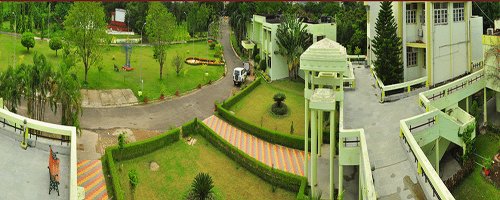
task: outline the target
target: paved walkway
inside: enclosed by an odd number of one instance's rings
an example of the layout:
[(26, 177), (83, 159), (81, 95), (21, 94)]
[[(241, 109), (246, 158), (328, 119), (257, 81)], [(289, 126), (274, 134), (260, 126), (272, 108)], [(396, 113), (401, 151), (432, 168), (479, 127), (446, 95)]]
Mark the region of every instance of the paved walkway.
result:
[(84, 187), (85, 191), (85, 200), (107, 200), (108, 198), (105, 179), (103, 175), (102, 164), (100, 160), (82, 160), (77, 163), (77, 182), (78, 186)]
[[(60, 161), (60, 174), (59, 197), (56, 191), (52, 190), (49, 196), (49, 173), (48, 168), (49, 156), (49, 152), (41, 148), (49, 148), (39, 141), (36, 148), (29, 148), (25, 150), (20, 147), (20, 141), (21, 137), (19, 133), (14, 133), (4, 128), (0, 128), (0, 199), (10, 200), (17, 199), (69, 199), (70, 165), (70, 156), (62, 154), (56, 154)], [(59, 152), (60, 147), (53, 146), (54, 152)], [(20, 139), (12, 139), (16, 136)]]
[(345, 92), (344, 107), (344, 128), (348, 129), (355, 128), (364, 128), (365, 132), (370, 159), (372, 166), (375, 170), (373, 174), (376, 192), (380, 199), (416, 199), (420, 194), (414, 190), (418, 184), (414, 173), (416, 169), (413, 168), (407, 158), (406, 152), (400, 142), (399, 133), (399, 124), (400, 120), (420, 114), (426, 111), (418, 107), (418, 95), (411, 96), (400, 100), (383, 104), (379, 103), (379, 93), (375, 86), (375, 81), (372, 76), (369, 69), (359, 66), (355, 66), (355, 70), (357, 85), (356, 90), (348, 90)]
[(232, 49), (229, 38), (230, 29), (228, 24), (225, 20), (221, 25), (221, 42), (224, 47), (224, 56), (227, 66), (228, 75), (221, 80), (214, 84), (207, 86), (202, 89), (182, 97), (167, 101), (152, 104), (114, 108), (84, 108), (81, 120), (81, 127), (85, 129), (107, 129), (119, 127), (154, 130), (166, 130), (172, 127), (180, 126), (187, 121), (191, 120), (196, 117), (202, 119), (209, 117), (213, 112), (214, 106), (214, 102), (226, 99), (234, 88), (231, 75), (234, 68), (243, 64), (237, 57)]
[(250, 156), (269, 166), (291, 173), (302, 176), (304, 176), (304, 171), (303, 167), (304, 159), (304, 151), (290, 148), (270, 143), (260, 139), (252, 135), (242, 131), (219, 118), (213, 115), (203, 120), (203, 122), (227, 141)]
[(138, 100), (131, 89), (121, 89), (99, 90), (95, 90), (81, 89), (82, 101), (82, 107), (98, 108), (103, 107), (116, 107), (133, 105), (138, 103)]

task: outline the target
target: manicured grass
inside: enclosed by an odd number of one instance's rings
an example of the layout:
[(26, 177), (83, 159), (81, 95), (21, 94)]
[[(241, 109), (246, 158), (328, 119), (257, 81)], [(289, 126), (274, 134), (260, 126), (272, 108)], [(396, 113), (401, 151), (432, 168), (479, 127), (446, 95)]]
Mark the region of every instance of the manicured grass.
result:
[[(98, 68), (94, 66), (90, 68), (88, 76), (88, 89), (132, 89), (136, 95), (141, 88), (141, 74), (144, 81), (144, 94), (150, 99), (158, 99), (163, 88), (165, 96), (174, 95), (178, 89), (181, 93), (197, 88), (199, 84), (204, 85), (210, 80), (214, 81), (220, 78), (224, 72), (224, 66), (209, 66), (205, 67), (188, 65), (183, 63), (184, 68), (178, 77), (172, 64), (172, 59), (177, 53), (183, 57), (192, 56), (214, 59), (214, 51), (210, 50), (206, 42), (194, 42), (196, 43), (179, 44), (171, 45), (167, 51), (167, 59), (164, 66), (163, 76), (163, 80), (159, 80), (159, 65), (153, 58), (153, 52), (152, 47), (133, 47), (131, 59), (131, 65), (136, 69), (128, 72), (122, 71), (116, 73), (113, 69), (114, 63), (120, 68), (125, 64), (125, 54), (122, 47), (118, 46), (103, 46), (102, 58), (102, 62), (103, 69), (99, 75)], [(32, 59), (35, 51), (43, 53), (54, 67), (58, 66), (60, 56), (56, 57), (55, 52), (48, 47), (48, 42), (44, 41), (36, 41), (35, 49), (30, 49), (29, 54), (20, 42), (20, 37), (15, 41), (13, 36), (0, 35), (0, 64), (0, 71), (5, 70), (8, 66), (13, 64), (14, 52), (14, 46), (16, 50), (17, 65), (21, 63), (32, 64)], [(83, 63), (77, 63), (78, 77), (83, 83), (84, 75)], [(62, 50), (58, 52), (62, 55)], [(209, 76), (204, 76), (206, 72)]]
[[(135, 199), (183, 199), (183, 195), (187, 193), (192, 181), (197, 174), (201, 172), (205, 172), (212, 176), (217, 193), (225, 199), (295, 199), (295, 194), (278, 188), (273, 194), (271, 185), (240, 166), (215, 148), (207, 141), (203, 137), (195, 135), (197, 141), (194, 146), (190, 146), (186, 142), (182, 140), (145, 156), (117, 163), (116, 167), (123, 164), (123, 169), (119, 174), (122, 187), (125, 191), (126, 198), (130, 200), (131, 194), (127, 172), (133, 169), (138, 171), (139, 183), (135, 192)], [(159, 170), (155, 172), (149, 170), (150, 161), (156, 161), (160, 166)]]
[[(293, 122), (294, 130), (293, 134), (300, 135), (304, 135), (304, 106), (305, 106), (303, 94), (304, 83), (286, 80), (281, 80), (279, 81), (275, 81), (270, 84), (264, 82), (256, 88), (249, 94), (243, 98), (240, 101), (230, 108), (231, 111), (235, 112), (236, 116), (262, 127), (272, 130), (276, 130), (283, 133), (290, 133), (292, 120)], [(281, 117), (273, 116), (271, 113), (271, 107), (274, 102), (273, 95), (279, 92), (284, 93), (286, 96), (285, 104), (288, 106), (289, 112), (287, 116)]]
[[(500, 190), (484, 179), (481, 174), (481, 166), (476, 165), (472, 173), (463, 180), (452, 192), (454, 197), (458, 200), (462, 199), (465, 200), (473, 199), (478, 200), (497, 199), (500, 195)], [(500, 147), (500, 141), (499, 137), (494, 135), (491, 132), (490, 134), (480, 135), (477, 138), (475, 143), (477, 148), (476, 153), (484, 157), (492, 157), (496, 154)], [(482, 159), (481, 161), (478, 157), (475, 162), (482, 163)]]

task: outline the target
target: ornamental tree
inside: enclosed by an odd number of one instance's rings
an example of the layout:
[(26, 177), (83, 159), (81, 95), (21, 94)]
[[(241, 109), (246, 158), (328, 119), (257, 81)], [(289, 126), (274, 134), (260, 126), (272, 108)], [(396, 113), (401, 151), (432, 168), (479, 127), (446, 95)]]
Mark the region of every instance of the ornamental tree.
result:
[(401, 54), (402, 54), (402, 42), (401, 38), (397, 36), (397, 25), (394, 18), (392, 10), (392, 2), (381, 2), (381, 8), (378, 14), (376, 25), (375, 27), (376, 35), (372, 42), (373, 43), (372, 47), (377, 59), (374, 63), (376, 73), (383, 83), (387, 85), (403, 82), (403, 66)]
[(22, 45), (27, 48), (28, 53), (29, 51), (29, 49), (35, 47), (35, 43), (34, 34), (30, 32), (25, 32), (22, 34), (21, 43)]

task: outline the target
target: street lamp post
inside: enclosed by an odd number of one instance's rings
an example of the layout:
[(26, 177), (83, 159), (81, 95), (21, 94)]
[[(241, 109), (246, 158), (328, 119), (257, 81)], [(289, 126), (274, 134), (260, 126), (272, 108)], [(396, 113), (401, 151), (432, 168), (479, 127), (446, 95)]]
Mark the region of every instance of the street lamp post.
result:
[(146, 23), (145, 21), (141, 29), (141, 44), (143, 44), (143, 31), (144, 27), (146, 24)]
[(17, 16), (15, 12), (13, 12), (11, 13), (15, 16), (14, 27), (14, 32), (15, 30), (14, 38), (15, 36), (14, 43), (15, 43), (14, 46), (14, 59), (13, 64), (14, 62), (14, 68), (16, 65), (16, 53), (17, 37)]

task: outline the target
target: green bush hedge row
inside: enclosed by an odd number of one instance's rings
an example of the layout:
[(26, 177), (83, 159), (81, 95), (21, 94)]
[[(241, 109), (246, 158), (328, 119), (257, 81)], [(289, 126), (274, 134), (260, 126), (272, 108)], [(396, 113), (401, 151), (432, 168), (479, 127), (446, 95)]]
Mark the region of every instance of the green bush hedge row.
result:
[(305, 177), (303, 177), (293, 174), (276, 169), (272, 169), (272, 168), (257, 160), (238, 149), (225, 140), (204, 124), (196, 120), (196, 123), (191, 124), (188, 126), (183, 126), (183, 130), (197, 130), (197, 134), (198, 133), (203, 136), (217, 148), (224, 152), (228, 156), (253, 173), (266, 181), (272, 184), (290, 191), (298, 192), (300, 188), (303, 181), (306, 181)]
[(118, 173), (115, 165), (115, 161), (121, 161), (131, 159), (150, 153), (166, 146), (179, 140), (180, 136), (181, 128), (176, 128), (158, 136), (153, 137), (142, 141), (131, 143), (125, 145), (123, 150), (119, 150), (118, 146), (114, 146), (106, 148), (104, 158), (103, 156), (102, 160), (105, 164), (106, 169), (111, 176), (110, 178), (111, 184), (113, 188), (109, 190), (110, 196), (114, 196), (118, 200), (126, 199), (125, 198), (123, 191), (121, 187)]
[(307, 193), (308, 195), (308, 192), (307, 179), (304, 178), (301, 183), (298, 194), (297, 193), (296, 200), (305, 200), (309, 199)]
[(217, 115), (224, 119), (224, 120), (246, 132), (271, 143), (277, 144), (288, 147), (298, 149), (304, 149), (304, 138), (294, 135), (286, 134), (279, 132), (260, 127), (254, 124), (240, 118), (231, 113), (220, 105), (217, 105)]
[(245, 88), (237, 94), (231, 97), (224, 101), (223, 106), (226, 109), (228, 109), (238, 102), (244, 97), (246, 96), (251, 92), (258, 86), (261, 84), (261, 77), (259, 77), (256, 79)]

